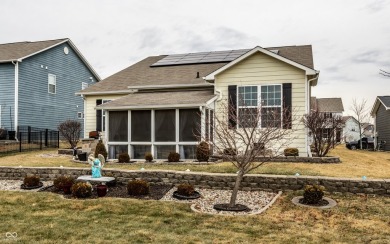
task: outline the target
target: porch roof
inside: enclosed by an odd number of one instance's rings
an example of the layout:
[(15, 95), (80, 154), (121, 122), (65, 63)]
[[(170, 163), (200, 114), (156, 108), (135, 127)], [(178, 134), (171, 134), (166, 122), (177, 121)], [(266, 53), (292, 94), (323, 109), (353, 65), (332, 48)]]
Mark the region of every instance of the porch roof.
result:
[(218, 96), (214, 94), (212, 90), (199, 90), (197, 91), (178, 91), (156, 92), (137, 93), (133, 93), (112, 101), (98, 106), (97, 105), (96, 109), (112, 110), (129, 109), (139, 109), (162, 108), (169, 108), (188, 107), (192, 107), (205, 106), (213, 102)]

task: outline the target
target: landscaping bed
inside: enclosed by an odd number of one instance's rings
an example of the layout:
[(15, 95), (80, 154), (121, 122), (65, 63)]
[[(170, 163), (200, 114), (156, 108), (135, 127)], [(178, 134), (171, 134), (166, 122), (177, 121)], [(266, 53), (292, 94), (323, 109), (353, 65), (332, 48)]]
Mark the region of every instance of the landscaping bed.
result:
[[(132, 198), (148, 200), (159, 200), (173, 187), (166, 185), (151, 185), (150, 188), (149, 194), (147, 195), (132, 196), (128, 194), (126, 185), (120, 184), (119, 183), (114, 186), (109, 187), (107, 193), (105, 197), (111, 197), (128, 198)], [(38, 191), (43, 192), (50, 192), (60, 194), (64, 196), (66, 198), (75, 198), (71, 195), (65, 195), (62, 191), (58, 191), (53, 185), (50, 185)], [(95, 187), (94, 187), (92, 192), (92, 196), (87, 198), (98, 198), (97, 192)]]

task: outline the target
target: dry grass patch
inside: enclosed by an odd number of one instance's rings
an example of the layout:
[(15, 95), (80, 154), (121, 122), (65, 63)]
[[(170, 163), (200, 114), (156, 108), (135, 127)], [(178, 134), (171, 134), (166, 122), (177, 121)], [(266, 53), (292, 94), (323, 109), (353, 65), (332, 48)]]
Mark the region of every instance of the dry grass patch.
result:
[(310, 209), (293, 205), (290, 200), (297, 194), (291, 193), (283, 195), (273, 206), (262, 215), (241, 217), (215, 216), (193, 213), (187, 204), (180, 204), (172, 202), (148, 201), (129, 199), (117, 199), (109, 198), (90, 200), (65, 200), (54, 194), (48, 193), (0, 192), (1, 196), (0, 227), (0, 233), (17, 232), (19, 241), (26, 242), (54, 243), (58, 241), (76, 243), (105, 243), (114, 241), (118, 243), (125, 243), (130, 241), (136, 243), (290, 243), (388, 243), (390, 230), (390, 199), (385, 197), (329, 196), (338, 201), (338, 207), (326, 210)]

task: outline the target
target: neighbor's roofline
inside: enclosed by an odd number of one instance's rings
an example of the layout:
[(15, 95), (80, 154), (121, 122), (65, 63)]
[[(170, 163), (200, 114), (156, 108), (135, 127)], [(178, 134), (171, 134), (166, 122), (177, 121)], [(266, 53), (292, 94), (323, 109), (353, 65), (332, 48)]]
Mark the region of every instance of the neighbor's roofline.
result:
[(22, 60), (30, 57), (45, 51), (60, 45), (64, 43), (68, 42), (71, 47), (76, 51), (76, 53), (83, 62), (90, 70), (98, 81), (102, 80), (101, 79), (100, 77), (90, 64), (88, 62), (78, 49), (69, 38), (65, 38), (64, 40), (59, 42), (55, 44), (45, 48), (33, 53), (17, 59), (4, 60), (0, 60), (0, 63), (5, 63), (17, 61), (18, 62), (22, 62)]
[(199, 87), (211, 87), (215, 85), (208, 83), (204, 83), (202, 84), (178, 84), (160, 85), (156, 85), (138, 86), (128, 86), (129, 89), (140, 89), (145, 90), (152, 89), (169, 88), (182, 88)]
[(81, 92), (76, 92), (75, 95), (108, 95), (119, 94), (117, 95), (129, 94), (133, 92), (132, 90), (119, 90), (115, 91), (101, 91), (89, 92), (85, 92), (79, 91)]
[[(373, 117), (379, 108), (379, 104), (382, 104), (385, 108), (386, 110), (390, 110), (390, 107), (387, 107), (382, 101), (379, 97), (378, 95), (375, 100), (374, 105), (370, 113), (371, 116)], [(379, 103), (378, 101), (379, 99)]]
[(266, 49), (259, 46), (258, 46), (225, 65), (215, 71), (204, 77), (202, 78), (206, 80), (206, 81), (210, 81), (215, 80), (215, 75), (216, 75), (226, 70), (255, 53), (257, 52), (261, 52), (270, 56), (277, 59), (289, 64), (305, 71), (307, 76), (308, 75), (314, 75), (319, 73), (320, 72), (316, 70), (303, 65), (291, 60), (286, 58)]

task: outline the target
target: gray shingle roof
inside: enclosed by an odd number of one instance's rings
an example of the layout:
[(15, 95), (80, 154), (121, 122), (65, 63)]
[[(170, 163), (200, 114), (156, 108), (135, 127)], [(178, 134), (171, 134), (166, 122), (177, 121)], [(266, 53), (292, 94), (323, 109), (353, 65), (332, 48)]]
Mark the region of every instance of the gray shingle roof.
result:
[(378, 97), (383, 104), (387, 107), (390, 107), (390, 96), (378, 96)]
[(205, 105), (207, 101), (211, 100), (212, 98), (216, 97), (212, 90), (201, 90), (199, 91), (180, 91), (158, 92), (136, 93), (130, 94), (120, 98), (104, 104), (98, 106), (97, 108), (108, 109), (135, 108), (139, 107), (140, 108), (168, 107), (178, 107), (188, 105), (196, 106)]
[(14, 43), (0, 44), (0, 62), (15, 60), (22, 58), (35, 53), (59, 43), (64, 41), (67, 40), (66, 37), (65, 39), (49, 40), (45, 41), (29, 42), (18, 42)]
[[(127, 91), (129, 86), (150, 86), (173, 85), (206, 84), (207, 84), (202, 78), (227, 64), (229, 62), (221, 62), (202, 64), (190, 64), (180, 65), (162, 66), (150, 67), (154, 64), (168, 55), (161, 55), (159, 56), (151, 56), (123, 70), (116, 73), (100, 82), (79, 92), (82, 93), (95, 93), (104, 92)], [(279, 47), (265, 48), (269, 50), (278, 50), (278, 54), (284, 57), (308, 67), (313, 68), (312, 48), (310, 44), (305, 46), (297, 46)], [(196, 78), (198, 71), (200, 78)]]
[(329, 112), (342, 113), (344, 110), (343, 104), (341, 98), (321, 98), (311, 97), (311, 109), (316, 110), (317, 110), (320, 112)]

